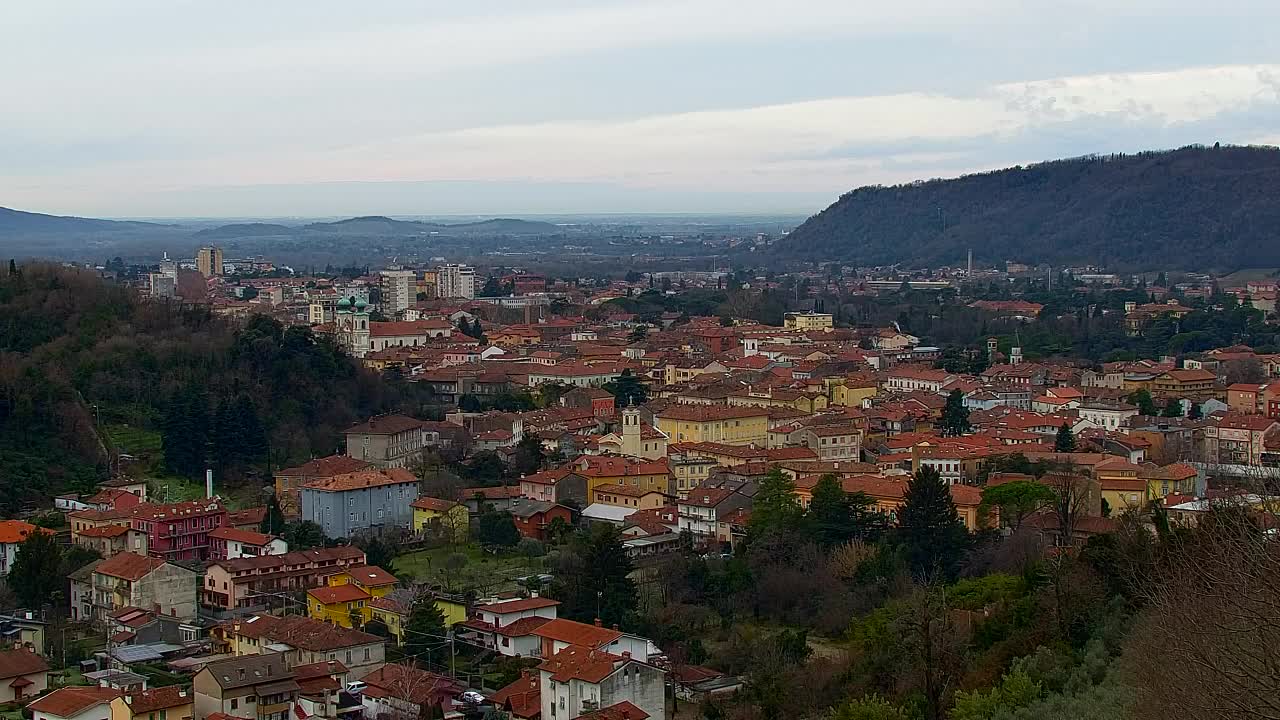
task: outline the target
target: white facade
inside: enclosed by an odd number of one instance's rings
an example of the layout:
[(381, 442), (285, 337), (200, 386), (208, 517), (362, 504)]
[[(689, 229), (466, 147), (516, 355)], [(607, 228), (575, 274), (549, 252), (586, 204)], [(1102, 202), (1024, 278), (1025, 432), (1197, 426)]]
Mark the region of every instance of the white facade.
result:
[(1127, 418), (1135, 416), (1139, 414), (1138, 408), (1130, 407), (1123, 408), (1091, 406), (1080, 406), (1079, 411), (1079, 421), (1074, 429), (1078, 431), (1086, 427), (1091, 427), (1114, 430), (1122, 426)]
[(273, 538), (270, 542), (264, 545), (249, 544), (234, 540), (227, 540), (227, 559), (235, 559), (245, 557), (255, 557), (269, 555), (282, 555), (288, 552), (288, 545), (286, 541), (280, 538)]
[(574, 677), (565, 682), (552, 680), (552, 673), (542, 669), (540, 678), (541, 696), (541, 717), (559, 720), (572, 720), (586, 713), (628, 701), (647, 714), (650, 720), (665, 720), (665, 675), (662, 670), (628, 658), (615, 663), (614, 672), (596, 684)]
[(410, 306), (416, 300), (416, 274), (413, 270), (393, 269), (380, 271), (380, 278), (381, 300), (384, 312), (391, 314), (402, 312)]
[(453, 264), (439, 266), (437, 270), (439, 296), (443, 298), (458, 298), (473, 299), (475, 295), (475, 269), (469, 266)]

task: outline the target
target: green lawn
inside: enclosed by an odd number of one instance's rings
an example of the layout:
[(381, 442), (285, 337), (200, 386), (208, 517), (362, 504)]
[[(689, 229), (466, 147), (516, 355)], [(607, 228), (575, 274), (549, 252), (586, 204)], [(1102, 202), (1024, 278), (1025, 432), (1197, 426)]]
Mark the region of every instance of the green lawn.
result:
[[(543, 571), (543, 558), (530, 558), (514, 553), (495, 555), (485, 552), (476, 543), (453, 548), (447, 546), (405, 554), (397, 557), (394, 562), (395, 571), (399, 575), (411, 575), (418, 580), (441, 584), (450, 590), (459, 592), (469, 589), (493, 591), (512, 589), (516, 586), (514, 578)], [(466, 560), (460, 567), (449, 567), (449, 558), (455, 554)]]
[(162, 443), (160, 433), (124, 424), (115, 424), (105, 426), (106, 432), (112, 443), (120, 452), (130, 454), (142, 459), (157, 459), (162, 453)]

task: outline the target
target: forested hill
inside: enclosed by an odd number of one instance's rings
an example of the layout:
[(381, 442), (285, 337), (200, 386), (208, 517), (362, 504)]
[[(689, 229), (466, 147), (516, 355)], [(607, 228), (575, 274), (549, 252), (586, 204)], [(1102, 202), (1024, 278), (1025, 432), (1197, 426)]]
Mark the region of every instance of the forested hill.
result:
[(913, 267), (963, 264), (970, 248), (978, 264), (1001, 266), (1006, 259), (1030, 263), (1091, 264), (1130, 269), (1231, 269), (1280, 265), (1280, 149), (1257, 147), (1189, 148), (1173, 151), (1062, 160), (968, 176), (888, 187), (872, 186), (856, 189), (801, 225), (772, 250), (782, 260), (845, 260), (861, 265), (902, 264)]
[(0, 512), (10, 513), (28, 504), (46, 505), (52, 495), (68, 491), (88, 491), (107, 474), (107, 447), (113, 435), (152, 438), (162, 457), (155, 471), (189, 479), (199, 478), (207, 464), (215, 469), (220, 486), (243, 485), (277, 467), (339, 450), (342, 429), (370, 414), (394, 409), (415, 412), (417, 387), (404, 384), (394, 387), (382, 378), (360, 368), (327, 338), (313, 336), (308, 328), (284, 327), (266, 316), (255, 316), (240, 328), (225, 323), (205, 310), (144, 300), (131, 290), (102, 281), (94, 273), (33, 263), (12, 274), (0, 267), (0, 488)]

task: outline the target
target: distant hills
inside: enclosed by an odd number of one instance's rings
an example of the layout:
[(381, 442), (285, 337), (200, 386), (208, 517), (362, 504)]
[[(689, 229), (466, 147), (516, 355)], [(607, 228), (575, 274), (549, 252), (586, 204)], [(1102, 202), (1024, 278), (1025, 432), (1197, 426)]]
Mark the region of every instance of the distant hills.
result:
[(196, 232), (194, 237), (206, 240), (214, 240), (230, 238), (271, 236), (280, 235), (289, 235), (295, 232), (295, 228), (283, 225), (268, 223), (238, 223), (219, 226)]
[(304, 230), (319, 232), (339, 232), (351, 234), (385, 235), (437, 233), (468, 234), (488, 233), (495, 234), (519, 234), (542, 235), (556, 233), (561, 229), (552, 223), (501, 218), (467, 223), (450, 224), (397, 220), (382, 216), (367, 216), (326, 223), (314, 223), (304, 226)]
[(961, 177), (895, 186), (872, 186), (855, 189), (798, 227), (771, 250), (777, 260), (840, 260), (863, 265), (901, 264), (913, 267), (962, 264), (971, 248), (977, 262), (1000, 265), (1007, 260), (1051, 264), (1087, 263), (1132, 269), (1158, 268), (1204, 270), (1280, 265), (1280, 149), (1258, 147), (1193, 147), (1170, 151), (1061, 160)]
[(0, 207), (0, 233), (77, 233), (140, 229), (151, 229), (163, 227), (159, 224), (127, 221), (114, 221), (67, 216), (59, 216), (21, 211), (8, 208)]

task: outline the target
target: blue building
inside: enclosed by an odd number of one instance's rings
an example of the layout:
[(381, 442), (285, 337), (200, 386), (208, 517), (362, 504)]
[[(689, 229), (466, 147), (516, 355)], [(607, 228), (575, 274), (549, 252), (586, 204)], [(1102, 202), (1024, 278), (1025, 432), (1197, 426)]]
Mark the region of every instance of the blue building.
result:
[(332, 538), (343, 538), (365, 531), (378, 531), (395, 527), (410, 527), (412, 520), (411, 503), (419, 497), (419, 481), (407, 470), (401, 467), (353, 472), (315, 480), (299, 488), (301, 519), (314, 522), (322, 527), (326, 535)]

